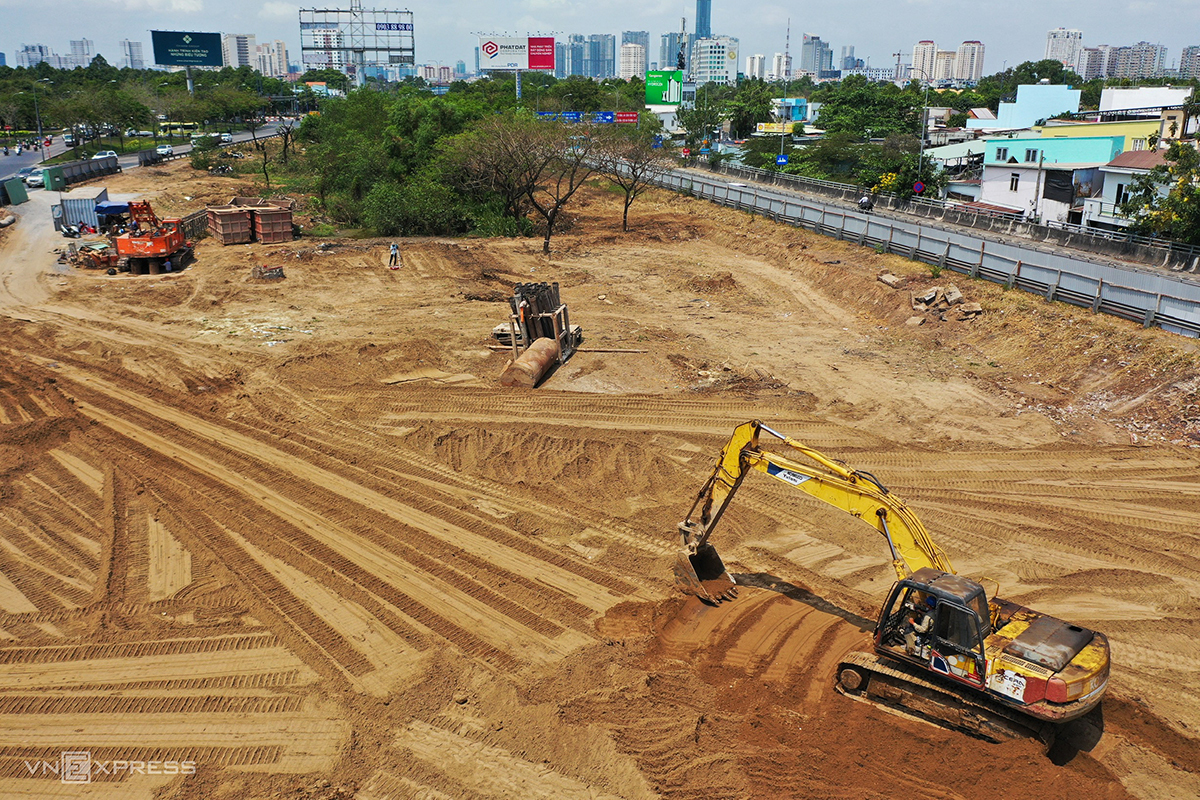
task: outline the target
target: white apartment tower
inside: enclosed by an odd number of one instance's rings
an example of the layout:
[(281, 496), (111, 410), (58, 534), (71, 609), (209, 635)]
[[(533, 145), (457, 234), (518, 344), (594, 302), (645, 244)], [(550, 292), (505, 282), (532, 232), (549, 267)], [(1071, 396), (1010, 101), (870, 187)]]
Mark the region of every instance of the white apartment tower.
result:
[(225, 34), (222, 40), (222, 49), (224, 64), (235, 68), (246, 66), (257, 69), (256, 35), (252, 34)]
[(69, 62), (73, 67), (87, 67), (91, 62), (94, 57), (94, 42), (87, 38), (79, 40), (70, 40), (69, 44), (71, 49), (70, 55), (68, 56)]
[(771, 70), (768, 76), (768, 80), (790, 80), (792, 76), (792, 60), (790, 56), (783, 53), (775, 53), (773, 58)]
[(958, 49), (955, 60), (955, 73), (954, 77), (956, 80), (977, 82), (982, 78), (985, 46), (982, 42), (975, 40), (962, 42)]
[(736, 85), (737, 75), (739, 39), (723, 36), (715, 36), (707, 39), (697, 39), (693, 47), (691, 70), (692, 78), (699, 87), (710, 82)]
[(1057, 28), (1047, 33), (1045, 52), (1044, 58), (1058, 61), (1071, 70), (1076, 70), (1079, 65), (1082, 48), (1082, 32), (1074, 29)]
[(145, 68), (145, 63), (143, 53), (143, 43), (127, 40), (121, 40), (119, 43), (122, 55), (122, 66), (127, 68), (140, 70)]
[(953, 79), (955, 75), (955, 68), (956, 52), (947, 50), (939, 50), (936, 52), (934, 69), (932, 76), (935, 80), (942, 81), (948, 81)]
[(1182, 54), (1179, 66), (1179, 77), (1185, 79), (1200, 78), (1200, 46), (1193, 45), (1183, 48)]
[(934, 41), (930, 40), (923, 40), (914, 45), (911, 72), (912, 78), (924, 82), (936, 80), (936, 66), (938, 50)]
[(744, 73), (746, 78), (766, 79), (766, 67), (765, 56), (762, 54), (756, 54), (746, 57)]
[(634, 43), (626, 43), (621, 45), (620, 54), (619, 77), (623, 80), (627, 80), (633, 77), (645, 78), (646, 69), (646, 49), (642, 44)]
[(256, 46), (256, 58), (255, 67), (261, 74), (271, 77), (285, 77), (288, 73), (288, 58), (286, 44), (280, 39), (275, 41)]

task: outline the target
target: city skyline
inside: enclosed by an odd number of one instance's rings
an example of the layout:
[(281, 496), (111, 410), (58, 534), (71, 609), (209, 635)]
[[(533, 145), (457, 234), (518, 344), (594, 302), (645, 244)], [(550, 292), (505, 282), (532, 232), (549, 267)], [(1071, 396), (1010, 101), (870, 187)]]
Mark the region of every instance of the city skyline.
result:
[[(902, 60), (911, 64), (913, 44), (924, 39), (952, 44), (977, 39), (988, 46), (985, 74), (1044, 57), (1047, 31), (1060, 27), (1081, 30), (1085, 47), (1130, 45), (1144, 41), (1166, 46), (1166, 67), (1178, 67), (1184, 48), (1200, 43), (1200, 7), (1179, 9), (1154, 0), (1143, 1), (1139, 8), (1165, 12), (1128, 15), (1125, 4), (1100, 0), (1083, 10), (1065, 9), (1047, 14), (1046, 4), (1019, 0), (1002, 19), (980, 23), (976, 17), (912, 13), (912, 7), (922, 8), (927, 0), (914, 0), (902, 11), (877, 0), (862, 0), (852, 20), (830, 7), (801, 15), (777, 3), (760, 6), (752, 21), (729, 0), (713, 0), (711, 10), (711, 33), (739, 39), (742, 54), (782, 52), (789, 17), (791, 21), (793, 63), (798, 63), (803, 34), (818, 36), (834, 50), (850, 45), (871, 68), (894, 65), (897, 50), (906, 54)], [(655, 44), (662, 34), (678, 31), (681, 17), (687, 17), (689, 34), (695, 31), (696, 2), (650, 4), (613, 0), (601, 12), (586, 4), (567, 5), (560, 0), (532, 0), (503, 4), (464, 0), (450, 4), (421, 0), (403, 5), (414, 13), (417, 64), (473, 62), (474, 33), (554, 33), (561, 42), (570, 34), (616, 34), (626, 30), (647, 30)], [(70, 40), (91, 38), (97, 52), (119, 67), (122, 55), (120, 39), (143, 43), (147, 65), (152, 62), (149, 29), (255, 34), (259, 41), (283, 40), (299, 56), (299, 5), (273, 0), (251, 7), (228, 0), (125, 0), (139, 9), (127, 22), (119, 16), (107, 22), (103, 33), (65, 28), (53, 10), (61, 4), (64, 14), (71, 14), (63, 0), (47, 0), (35, 8), (18, 5), (6, 9), (6, 34), (0, 46), (11, 66), (22, 44), (43, 44), (59, 55), (70, 54)], [(658, 47), (652, 43), (646, 61), (658, 61)], [(866, 29), (856, 22), (862, 17), (880, 22)], [(220, 19), (220, 30), (205, 22)]]

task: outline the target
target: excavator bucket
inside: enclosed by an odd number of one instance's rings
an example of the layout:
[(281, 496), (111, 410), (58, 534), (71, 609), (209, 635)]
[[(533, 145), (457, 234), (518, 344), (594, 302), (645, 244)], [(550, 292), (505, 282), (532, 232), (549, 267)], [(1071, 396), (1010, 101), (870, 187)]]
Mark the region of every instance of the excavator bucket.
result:
[(694, 555), (684, 550), (679, 554), (674, 568), (677, 584), (686, 592), (694, 595), (707, 602), (715, 604), (723, 600), (733, 600), (737, 593), (736, 583), (727, 570), (721, 558), (713, 546), (705, 544), (700, 547)]

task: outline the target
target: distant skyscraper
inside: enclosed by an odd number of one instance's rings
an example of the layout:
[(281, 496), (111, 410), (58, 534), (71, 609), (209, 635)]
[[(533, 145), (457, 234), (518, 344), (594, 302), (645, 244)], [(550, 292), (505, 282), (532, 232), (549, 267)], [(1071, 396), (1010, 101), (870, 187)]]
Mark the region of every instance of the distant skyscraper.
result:
[(467, 73), (467, 70), (465, 61), (460, 60), (456, 61), (454, 70), (456, 78), (464, 77)]
[(0, 67), (6, 66), (6, 61), (5, 56), (3, 52), (0, 52)]
[(69, 44), (71, 49), (70, 55), (67, 57), (72, 67), (87, 67), (91, 62), (94, 56), (94, 42), (89, 39), (83, 39), (79, 40), (70, 40)]
[(616, 37), (612, 34), (593, 34), (588, 37), (584, 61), (584, 76), (598, 79), (602, 79), (616, 76), (617, 65), (616, 52)]
[(286, 44), (280, 40), (256, 46), (255, 51), (255, 68), (263, 75), (273, 77), (285, 77), (288, 72), (288, 61)]
[(121, 48), (122, 56), (122, 66), (127, 68), (140, 70), (145, 68), (145, 63), (143, 53), (143, 43), (127, 40), (121, 40), (119, 44)]
[(1136, 79), (1137, 78), (1154, 78), (1162, 76), (1165, 68), (1165, 46), (1154, 44), (1142, 41), (1132, 46), (1119, 48), (1117, 68), (1112, 77)]
[(768, 80), (790, 80), (792, 76), (792, 57), (783, 53), (775, 53), (773, 59), (771, 69), (768, 75)]
[(717, 36), (706, 39), (697, 39), (693, 47), (691, 75), (697, 86), (712, 82), (732, 85), (736, 84), (738, 61), (738, 39), (722, 36)]
[(982, 77), (985, 46), (982, 42), (975, 40), (963, 42), (958, 48), (955, 60), (955, 69), (954, 76), (957, 80), (978, 82)]
[(225, 34), (222, 40), (222, 48), (224, 64), (235, 68), (246, 66), (257, 68), (256, 36), (252, 34)]
[(753, 78), (764, 79), (766, 76), (766, 67), (765, 56), (762, 54), (755, 54), (746, 57), (744, 73), (747, 78)]
[(1078, 66), (1082, 49), (1082, 32), (1074, 29), (1058, 28), (1047, 32), (1046, 44), (1044, 58), (1058, 61), (1071, 70), (1076, 70)]
[(695, 35), (697, 39), (701, 39), (710, 38), (712, 34), (711, 29), (711, 0), (697, 0), (696, 9), (696, 16)]
[[(662, 70), (674, 70), (678, 68), (678, 56), (680, 51), (681, 35), (677, 32), (662, 35), (661, 40), (659, 64)], [(692, 34), (683, 34), (683, 49), (685, 61), (690, 61), (692, 47), (696, 37)], [(690, 62), (684, 68), (690, 70)]]
[(1105, 54), (1097, 47), (1084, 47), (1081, 51), (1077, 72), (1084, 80), (1091, 80), (1103, 77), (1105, 62)]
[(53, 61), (59, 57), (53, 55), (49, 47), (41, 44), (29, 45), (23, 44), (21, 49), (16, 54), (17, 67), (33, 67), (40, 63), (45, 62), (51, 63), (52, 66), (57, 66)]
[(618, 77), (625, 80), (635, 77), (644, 79), (646, 71), (646, 50), (641, 44), (631, 43), (621, 45), (620, 56), (620, 65)]
[(913, 47), (913, 57), (911, 71), (911, 78), (924, 82), (935, 80), (937, 49), (935, 42), (931, 40), (922, 40)]
[(858, 63), (855, 57), (855, 46), (851, 45), (841, 47), (841, 54), (840, 69), (854, 69)]
[(822, 41), (819, 36), (803, 34), (801, 47), (800, 66), (801, 71), (819, 76), (821, 72), (832, 69), (832, 51), (828, 44)]
[(647, 31), (624, 31), (621, 35), (621, 45), (632, 43), (641, 45), (648, 57), (650, 52), (650, 33)]
[(1183, 48), (1182, 54), (1179, 66), (1179, 77), (1185, 79), (1200, 78), (1200, 46), (1194, 45)]

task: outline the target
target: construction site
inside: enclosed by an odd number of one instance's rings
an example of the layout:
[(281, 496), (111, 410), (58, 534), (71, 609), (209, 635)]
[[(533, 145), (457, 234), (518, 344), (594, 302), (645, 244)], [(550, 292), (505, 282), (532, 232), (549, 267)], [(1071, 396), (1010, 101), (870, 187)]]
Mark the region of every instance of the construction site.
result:
[[(1196, 340), (1014, 291), (667, 191), (650, 191), (631, 208), (629, 233), (620, 232), (621, 197), (597, 183), (583, 188), (547, 257), (538, 238), (400, 239), (398, 268), (389, 268), (389, 240), (280, 235), (231, 203), (254, 187), (172, 162), (103, 179), (111, 201), (148, 200), (164, 225), (216, 207), (220, 234), (197, 240), (183, 269), (106, 270), (59, 263), (68, 243), (50, 226), (47, 192), (34, 193), (0, 235), (0, 458), (0, 797), (135, 800), (470, 798), (797, 798), (985, 800), (1021, 797), (1200, 798), (1200, 352)], [(756, 419), (901, 497), (955, 569), (1000, 597), (1107, 640), (1106, 691), (1058, 738), (983, 735), (848, 695), (842, 664), (867, 652), (902, 559), (868, 520), (806, 495), (802, 476), (748, 476), (712, 536), (734, 597), (700, 597), (680, 590), (681, 529), (736, 429)], [(533, 378), (500, 382), (521, 346), (554, 340)], [(70, 753), (88, 754), (87, 780), (67, 781)], [(291, 200), (254, 199), (267, 221)]]

